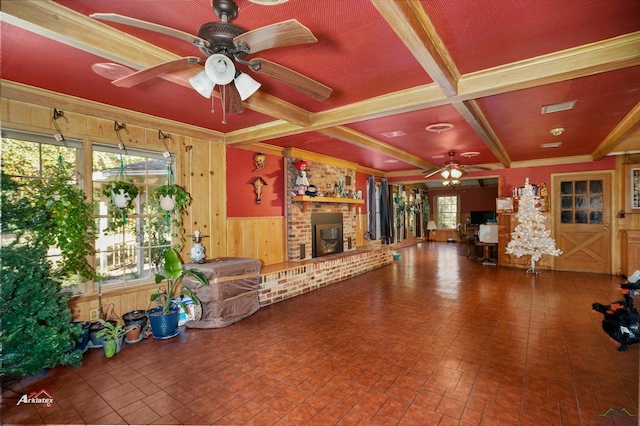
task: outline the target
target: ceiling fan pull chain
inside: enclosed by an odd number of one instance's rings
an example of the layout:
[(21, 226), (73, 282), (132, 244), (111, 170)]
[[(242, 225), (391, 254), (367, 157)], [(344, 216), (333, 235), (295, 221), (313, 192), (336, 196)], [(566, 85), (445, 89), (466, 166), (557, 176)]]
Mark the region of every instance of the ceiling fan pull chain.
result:
[(221, 87), (220, 85), (221, 90), (222, 110), (222, 124), (226, 124), (226, 106), (225, 108), (226, 102), (225, 103), (226, 97), (226, 85), (222, 85)]

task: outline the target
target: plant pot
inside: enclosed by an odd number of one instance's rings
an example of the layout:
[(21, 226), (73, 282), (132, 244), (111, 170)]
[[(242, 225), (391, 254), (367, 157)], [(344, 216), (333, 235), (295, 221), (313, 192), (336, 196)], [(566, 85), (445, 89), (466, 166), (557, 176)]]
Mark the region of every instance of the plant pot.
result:
[[(89, 339), (94, 347), (98, 347), (102, 346), (104, 339), (96, 336), (99, 331), (106, 327), (100, 322), (95, 321), (91, 323), (89, 327)], [(112, 320), (107, 321), (116, 326), (116, 321)]]
[[(122, 348), (124, 337), (125, 336), (120, 336), (119, 338), (114, 341), (115, 340), (104, 340), (103, 343), (103, 349), (105, 353), (105, 355), (109, 358), (119, 352)], [(109, 345), (113, 343), (111, 342), (114, 342), (116, 346), (115, 352), (111, 353), (110, 350)]]
[(139, 324), (143, 330), (147, 323), (147, 314), (145, 310), (135, 310), (130, 312), (125, 313), (122, 317), (125, 327), (134, 324)]
[(160, 204), (161, 208), (165, 211), (173, 211), (175, 207), (175, 195), (173, 196), (159, 196)]
[(131, 330), (126, 333), (126, 340), (127, 342), (131, 342), (138, 341), (141, 331), (141, 325), (139, 324), (133, 324), (125, 328), (131, 328), (129, 329)]
[(174, 308), (167, 314), (162, 314), (162, 307), (147, 310), (154, 338), (159, 339), (164, 339), (176, 336), (179, 332), (178, 327), (179, 308)]
[(83, 322), (77, 321), (72, 324), (82, 325), (82, 331), (79, 337), (79, 341), (76, 345), (75, 350), (81, 350), (82, 352), (86, 352), (89, 340), (89, 330), (91, 323), (89, 322)]

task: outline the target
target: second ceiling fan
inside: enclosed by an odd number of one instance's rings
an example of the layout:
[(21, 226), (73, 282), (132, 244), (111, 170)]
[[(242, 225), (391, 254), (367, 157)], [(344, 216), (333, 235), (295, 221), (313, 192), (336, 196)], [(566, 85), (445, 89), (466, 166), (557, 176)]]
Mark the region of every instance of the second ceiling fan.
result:
[(126, 16), (110, 13), (96, 13), (89, 15), (93, 18), (127, 25), (152, 31), (173, 37), (190, 43), (197, 47), (208, 58), (202, 58), (193, 56), (183, 57), (149, 67), (113, 80), (113, 84), (119, 87), (132, 87), (159, 75), (193, 64), (204, 62), (204, 70), (188, 80), (191, 86), (206, 98), (212, 97), (216, 84), (223, 103), (223, 114), (235, 114), (243, 111), (242, 102), (258, 90), (261, 84), (235, 67), (234, 63), (245, 65), (251, 71), (264, 74), (290, 86), (318, 100), (325, 100), (332, 92), (331, 88), (289, 68), (261, 58), (248, 58), (249, 55), (272, 48), (318, 42), (316, 38), (308, 28), (293, 19), (247, 31), (231, 23), (238, 16), (238, 7), (234, 0), (212, 0), (213, 11), (220, 20), (203, 24), (200, 28), (196, 36), (176, 29)]

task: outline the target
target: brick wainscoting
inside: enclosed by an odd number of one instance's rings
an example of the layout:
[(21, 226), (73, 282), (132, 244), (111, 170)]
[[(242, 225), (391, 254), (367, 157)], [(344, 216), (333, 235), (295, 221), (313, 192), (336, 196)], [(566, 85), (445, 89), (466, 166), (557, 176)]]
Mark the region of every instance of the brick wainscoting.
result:
[(350, 278), (383, 266), (393, 262), (393, 247), (387, 246), (381, 246), (374, 249), (360, 249), (345, 253), (318, 258), (272, 272), (266, 270), (262, 273), (260, 278), (259, 297), (260, 305), (265, 306)]

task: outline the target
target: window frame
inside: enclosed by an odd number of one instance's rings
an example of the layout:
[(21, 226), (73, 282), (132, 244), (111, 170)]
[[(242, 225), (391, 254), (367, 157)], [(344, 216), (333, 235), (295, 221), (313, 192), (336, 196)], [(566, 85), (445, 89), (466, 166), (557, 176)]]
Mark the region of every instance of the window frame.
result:
[[(455, 230), (457, 229), (457, 225), (460, 221), (460, 196), (456, 194), (450, 194), (446, 195), (434, 195), (435, 212), (434, 217), (438, 229), (450, 229)], [(455, 218), (453, 224), (451, 228), (442, 226), (440, 221), (440, 217), (441, 209), (440, 211), (441, 199), (446, 198), (455, 198)], [(444, 212), (447, 213), (452, 213), (450, 212)]]

